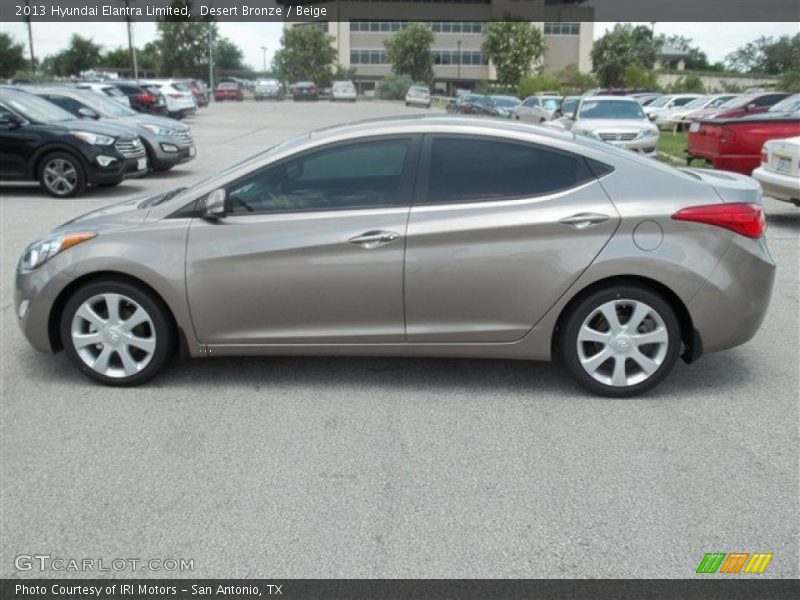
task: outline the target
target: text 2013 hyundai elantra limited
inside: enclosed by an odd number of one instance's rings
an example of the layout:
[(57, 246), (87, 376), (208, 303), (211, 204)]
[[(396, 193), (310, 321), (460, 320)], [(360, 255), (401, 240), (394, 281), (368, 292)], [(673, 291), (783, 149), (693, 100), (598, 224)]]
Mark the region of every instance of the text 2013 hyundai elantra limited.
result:
[(680, 355), (690, 363), (702, 354), (741, 345), (755, 334), (768, 308), (775, 268), (766, 246), (760, 188), (754, 180), (736, 174), (673, 168), (596, 141), (532, 126), (451, 118), (399, 118), (331, 128), (296, 137), (191, 187), (106, 208), (64, 224), (25, 251), (17, 270), (16, 305), (20, 326), (35, 349), (50, 352), (64, 349), (74, 364), (89, 377), (106, 384), (131, 385), (149, 380), (180, 349), (192, 357), (281, 354), (412, 355), (547, 360), (558, 357), (577, 381), (595, 392), (612, 396), (631, 396), (653, 387), (667, 375)]

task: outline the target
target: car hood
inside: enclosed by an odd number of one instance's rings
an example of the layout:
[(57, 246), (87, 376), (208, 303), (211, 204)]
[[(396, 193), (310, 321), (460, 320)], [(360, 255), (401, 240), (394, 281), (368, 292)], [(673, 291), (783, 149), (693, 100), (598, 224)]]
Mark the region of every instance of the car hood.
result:
[(160, 127), (172, 129), (176, 131), (183, 132), (189, 130), (189, 126), (174, 119), (152, 115), (142, 115), (123, 117), (119, 119), (121, 123), (129, 124), (133, 126), (151, 125), (155, 125)]
[(62, 224), (52, 231), (56, 232), (75, 229), (90, 230), (99, 233), (123, 227), (142, 223), (150, 210), (146, 208), (138, 208), (145, 198), (139, 197), (110, 205), (84, 214)]
[(600, 132), (639, 132), (643, 129), (652, 129), (651, 123), (645, 119), (578, 119), (573, 126), (574, 129), (582, 129)]
[(53, 123), (70, 131), (83, 131), (116, 137), (131, 138), (135, 138), (139, 136), (132, 127), (121, 124), (115, 124), (108, 121), (104, 121), (100, 122), (86, 119), (76, 119), (70, 120), (60, 121)]

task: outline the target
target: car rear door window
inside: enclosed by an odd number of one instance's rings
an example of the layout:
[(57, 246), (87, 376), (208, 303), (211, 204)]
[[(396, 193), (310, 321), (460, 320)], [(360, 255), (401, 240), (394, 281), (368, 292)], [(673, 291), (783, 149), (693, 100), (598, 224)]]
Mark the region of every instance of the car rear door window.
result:
[(430, 154), (427, 195), (420, 199), (420, 203), (429, 204), (494, 201), (542, 196), (579, 185), (594, 178), (583, 157), (570, 153), (521, 142), (479, 139), (472, 137), (434, 137)]
[(231, 213), (241, 214), (378, 208), (408, 205), (409, 179), (403, 176), (407, 169), (412, 138), (394, 138), (389, 140), (340, 145), (292, 159), (241, 179), (227, 187)]

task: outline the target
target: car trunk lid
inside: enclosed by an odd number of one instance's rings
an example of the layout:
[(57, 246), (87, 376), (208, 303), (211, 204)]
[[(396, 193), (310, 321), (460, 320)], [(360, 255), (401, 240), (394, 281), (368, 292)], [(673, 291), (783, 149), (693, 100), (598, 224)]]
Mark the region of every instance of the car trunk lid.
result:
[(762, 204), (762, 192), (760, 184), (751, 177), (728, 171), (719, 171), (695, 168), (681, 168), (680, 170), (712, 186), (722, 201), (728, 203), (749, 203)]

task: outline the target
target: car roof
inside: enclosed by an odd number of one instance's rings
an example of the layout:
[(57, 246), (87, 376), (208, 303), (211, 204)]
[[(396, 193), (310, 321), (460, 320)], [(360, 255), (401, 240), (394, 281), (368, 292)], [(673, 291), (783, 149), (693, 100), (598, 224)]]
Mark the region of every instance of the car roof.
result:
[(483, 119), (478, 117), (425, 115), (404, 115), (364, 120), (322, 128), (310, 132), (309, 140), (322, 140), (329, 137), (333, 137), (365, 134), (378, 129), (390, 129), (398, 131), (406, 130), (410, 133), (418, 133), (441, 127), (446, 127), (456, 132), (460, 129), (465, 131), (484, 130), (489, 134), (493, 131), (499, 131), (534, 133), (538, 135), (556, 140), (575, 140), (572, 133), (544, 127), (513, 122), (507, 122)]
[(585, 101), (602, 101), (600, 102), (609, 101), (622, 101), (627, 102), (634, 103), (638, 105), (638, 101), (634, 98), (630, 96), (622, 96), (604, 95), (602, 96), (586, 96), (582, 98)]

